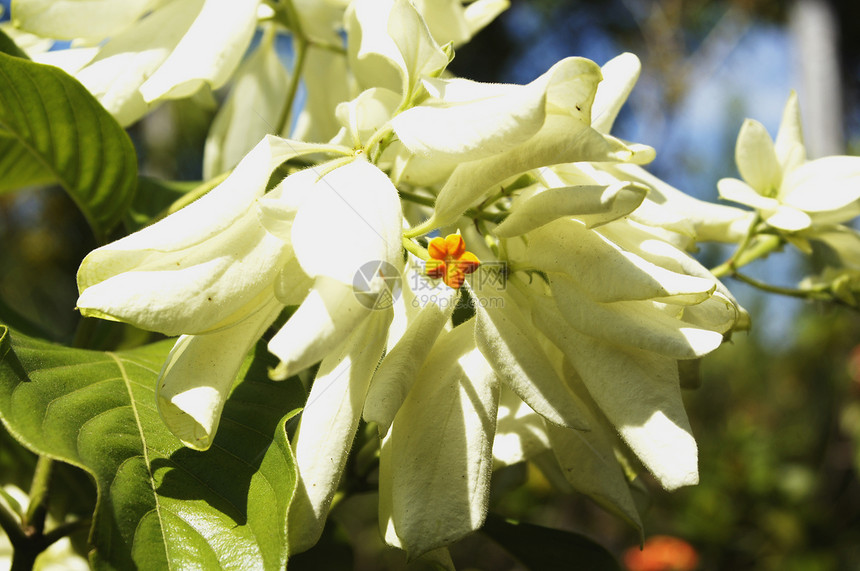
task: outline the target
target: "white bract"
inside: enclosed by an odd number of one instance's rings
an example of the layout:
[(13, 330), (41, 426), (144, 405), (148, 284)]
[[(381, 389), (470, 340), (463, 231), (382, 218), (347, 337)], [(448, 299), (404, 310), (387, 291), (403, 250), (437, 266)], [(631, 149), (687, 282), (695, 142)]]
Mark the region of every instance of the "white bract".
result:
[(840, 223), (851, 219), (860, 214), (860, 157), (833, 156), (807, 161), (796, 94), (792, 93), (786, 105), (776, 140), (772, 140), (763, 125), (749, 118), (742, 125), (737, 142), (735, 156), (742, 180), (726, 178), (719, 181), (718, 187), (721, 198), (744, 204), (755, 209), (768, 225), (784, 232), (799, 232), (815, 226)]
[(139, 0), (119, 3), (106, 0), (85, 3), (70, 1), (16, 0), (12, 7), (12, 18), (17, 27), (46, 37), (78, 40), (70, 48), (42, 53), (36, 59), (40, 62), (59, 66), (77, 78), (123, 126), (133, 124), (160, 100), (190, 97), (205, 86), (217, 88), (225, 84), (238, 65), (256, 29), (260, 0)]
[(568, 383), (582, 383), (597, 405), (648, 469), (669, 489), (697, 482), (696, 451), (680, 398), (677, 360), (697, 359), (718, 347), (741, 315), (725, 288), (694, 260), (641, 225), (623, 218), (645, 197), (643, 188), (633, 184), (620, 188), (592, 186), (545, 188), (540, 185), (525, 190), (515, 202), (508, 218), (494, 232), (504, 240), (510, 266), (541, 274), (527, 282), (515, 271), (507, 287), (522, 296), (517, 304), (531, 315), (531, 338), (545, 336), (571, 365), (575, 376), (566, 378)]
[[(124, 321), (178, 338), (158, 378), (158, 407), (166, 423), (184, 444), (202, 451), (213, 443), (222, 408), (244, 358), (288, 305), (297, 307), (266, 343), (280, 363), (269, 375), (279, 381), (319, 364), (293, 443), (299, 478), (288, 516), (289, 552), (306, 551), (320, 537), (362, 419), (376, 424), (380, 436), (379, 495), (380, 528), (386, 541), (417, 556), (442, 548), (481, 527), (488, 510), (492, 466), (533, 460), (562, 488), (581, 491), (641, 528), (625, 471), (615, 456), (632, 451), (668, 490), (697, 482), (697, 451), (680, 395), (679, 361), (698, 359), (716, 348), (745, 315), (722, 284), (681, 249), (700, 239), (733, 240), (747, 229), (751, 215), (738, 209), (700, 204), (639, 168), (655, 156), (651, 147), (622, 141), (608, 133), (639, 72), (638, 60), (628, 53), (601, 67), (586, 58), (566, 57), (528, 85), (486, 84), (447, 75), (453, 44), (463, 43), (507, 4), (500, 0), (417, 2), (402, 0), (325, 1), (295, 3), (303, 29), (304, 81), (310, 97), (294, 132), (318, 144), (267, 136), (246, 154), (268, 122), (285, 119), (284, 92), (300, 78), (280, 67), (271, 27), (234, 77), (233, 88), (210, 133), (206, 153), (206, 176), (234, 169), (221, 184), (187, 208), (86, 256), (78, 273), (79, 307), (84, 315)], [(216, 17), (218, 0), (137, 2), (113, 14), (110, 29), (73, 27), (67, 33), (92, 40), (109, 35), (105, 44), (68, 50), (83, 56), (72, 71), (127, 125), (159, 99), (189, 95), (205, 84), (218, 87), (232, 74), (256, 25), (256, 0), (232, 5), (226, 18)], [(375, 304), (390, 292), (384, 274), (358, 284), (357, 272), (380, 261), (404, 275), (403, 295), (388, 307)], [(313, 164), (268, 189), (274, 168), (298, 157)], [(34, 8), (20, 11), (20, 20), (41, 33), (52, 33), (51, 18)], [(447, 232), (445, 249), (419, 238), (438, 228)], [(458, 300), (472, 305), (472, 316), (451, 318)], [(340, 14), (347, 41), (342, 54), (336, 47)], [(450, 265), (470, 262), (469, 273)]]
[[(204, 197), (154, 225), (88, 254), (77, 275), (81, 294), (77, 305), (84, 315), (120, 320), (169, 335), (182, 334), (160, 373), (158, 388), (159, 410), (170, 428), (186, 445), (203, 450), (211, 445), (225, 399), (248, 351), (286, 305), (301, 305), (270, 343), (270, 350), (283, 361), (278, 370), (285, 376), (316, 362), (344, 343), (350, 331), (371, 313), (357, 298), (352, 283), (356, 271), (365, 263), (380, 259), (396, 264), (399, 253), (400, 210), (395, 189), (386, 176), (361, 157), (327, 172), (331, 164), (296, 172), (268, 193), (265, 188), (272, 170), (285, 160), (303, 154), (338, 151), (338, 149), (267, 137), (242, 161), (230, 177)], [(354, 238), (347, 247), (339, 248), (328, 238), (334, 231), (348, 233)], [(366, 296), (381, 294), (380, 284), (371, 283)], [(341, 154), (351, 155), (350, 149), (339, 149)]]

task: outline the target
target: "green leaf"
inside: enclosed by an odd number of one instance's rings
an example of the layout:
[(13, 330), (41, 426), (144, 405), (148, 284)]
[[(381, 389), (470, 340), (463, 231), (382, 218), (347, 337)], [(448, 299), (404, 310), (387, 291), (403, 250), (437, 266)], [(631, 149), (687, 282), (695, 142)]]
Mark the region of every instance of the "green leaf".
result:
[(585, 536), (577, 533), (507, 520), (489, 513), (482, 531), (503, 547), (529, 569), (536, 571), (551, 569), (586, 569), (590, 571), (620, 571), (620, 567), (614, 556), (602, 546)]
[(90, 539), (94, 548), (91, 559), (97, 568), (246, 569), (282, 569), (286, 563), (286, 513), (296, 484), (296, 470), (283, 424), (294, 413), (304, 398), (299, 383), (268, 381), (266, 367), (274, 364), (261, 343), (240, 372), (240, 381), (224, 409), (217, 438), (209, 452), (199, 452), (184, 448), (162, 423), (156, 410), (154, 390), (158, 372), (173, 342), (169, 340), (127, 351), (107, 352), (72, 349), (29, 338), (0, 325), (0, 417), (13, 436), (34, 451), (83, 468), (95, 478), (99, 496)]
[(0, 52), (24, 59), (29, 59), (28, 55), (0, 28)]
[(40, 64), (0, 53), (0, 173), (0, 192), (31, 185), (54, 181), (63, 186), (80, 208), (100, 242), (120, 220), (131, 202), (136, 188), (137, 162), (135, 150), (125, 131), (89, 92), (76, 80), (57, 67)]
[(49, 184), (56, 180), (55, 175), (15, 137), (0, 131), (0, 174), (0, 192), (18, 189), (27, 186), (33, 186)]

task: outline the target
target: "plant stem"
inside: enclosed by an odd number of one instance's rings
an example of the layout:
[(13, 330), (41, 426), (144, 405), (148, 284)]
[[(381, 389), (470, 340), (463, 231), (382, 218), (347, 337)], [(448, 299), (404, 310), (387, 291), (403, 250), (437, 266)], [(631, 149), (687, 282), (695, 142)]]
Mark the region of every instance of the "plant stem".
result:
[(408, 238), (404, 237), (402, 239), (402, 243), (405, 249), (420, 259), (426, 261), (430, 259), (429, 253), (423, 248)]
[(7, 535), (13, 546), (18, 544), (26, 539), (16, 516), (3, 502), (0, 502), (0, 527)]
[(714, 276), (721, 277), (732, 274), (738, 269), (772, 252), (783, 245), (784, 241), (780, 236), (772, 234), (764, 234), (758, 233), (758, 227), (761, 220), (757, 215), (751, 223), (748, 231), (731, 257), (723, 263), (709, 270)]
[[(479, 210), (469, 209), (464, 212), (463, 216), (470, 218), (484, 220), (496, 223), (500, 223), (507, 217), (507, 213), (490, 213)], [(422, 196), (408, 191), (399, 190), (399, 194), (402, 199), (419, 204), (432, 207), (435, 205), (435, 200), (431, 197)], [(425, 224), (421, 224), (403, 235), (413, 237), (431, 231), (424, 229)], [(419, 227), (422, 231), (416, 232)]]
[(307, 50), (311, 42), (302, 29), (301, 20), (291, 0), (286, 0), (283, 5), (289, 28), (293, 34), (295, 55), (294, 56), (294, 63), (286, 98), (285, 103), (278, 121), (276, 135), (281, 136), (289, 127), (295, 100), (307, 55)]
[(39, 456), (36, 465), (30, 490), (30, 499), (28, 508), (25, 514), (23, 523), (25, 531), (29, 536), (36, 532), (40, 536), (44, 530), (44, 525), (47, 514), (47, 503), (49, 495), (49, 489), (53, 466), (53, 460), (45, 456)]
[(53, 460), (44, 456), (40, 456), (37, 462), (31, 485), (30, 496), (30, 501), (22, 522), (18, 525), (13, 518), (9, 522), (9, 515), (4, 509), (0, 509), (0, 523), (8, 535), (14, 549), (11, 567), (11, 571), (28, 571), (32, 569), (38, 555), (59, 537), (48, 541), (43, 533), (45, 520), (47, 515), (47, 501), (49, 493), (49, 485), (52, 472)]
[(833, 301), (832, 296), (826, 292), (812, 289), (806, 290), (782, 287), (768, 284), (736, 271), (730, 275), (734, 278), (747, 284), (767, 292), (803, 299), (816, 299), (829, 301)]
[(306, 59), (309, 43), (307, 39), (297, 34), (294, 36), (295, 42), (295, 55), (294, 64), (285, 103), (278, 121), (276, 135), (281, 136), (289, 128), (296, 95)]

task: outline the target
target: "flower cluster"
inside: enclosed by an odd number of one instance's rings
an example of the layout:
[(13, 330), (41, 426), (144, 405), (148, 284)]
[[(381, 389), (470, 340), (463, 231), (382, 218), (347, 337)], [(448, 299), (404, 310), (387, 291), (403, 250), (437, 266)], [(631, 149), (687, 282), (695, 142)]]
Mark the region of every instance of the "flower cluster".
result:
[[(132, 124), (163, 99), (200, 95), (230, 82), (232, 89), (207, 139), (204, 173), (227, 177), (205, 196), (162, 220), (88, 254), (77, 273), (82, 315), (122, 321), (178, 338), (159, 376), (156, 401), (165, 423), (186, 446), (205, 451), (213, 442), (225, 401), (247, 352), (277, 323), (267, 347), (279, 360), (270, 378), (295, 383), (294, 375), (310, 369), (315, 376), (292, 444), (301, 481), (289, 512), (290, 553), (306, 550), (319, 539), (361, 421), (377, 426), (379, 437), (379, 518), (384, 540), (417, 556), (444, 547), (483, 525), (494, 467), (531, 460), (560, 488), (580, 491), (641, 528), (629, 481), (633, 456), (668, 490), (698, 482), (697, 449), (680, 395), (690, 364), (719, 347), (734, 330), (748, 327), (748, 316), (717, 277), (687, 253), (700, 240), (736, 242), (746, 251), (769, 227), (795, 243), (846, 228), (832, 226), (858, 214), (857, 159), (844, 157), (805, 162), (795, 97), (791, 99), (775, 146), (758, 123), (746, 122), (738, 143), (739, 179), (720, 181), (721, 196), (751, 206), (756, 213), (695, 200), (642, 169), (655, 150), (610, 135), (613, 122), (639, 75), (639, 60), (626, 53), (601, 66), (585, 58), (567, 57), (527, 85), (486, 84), (452, 76), (446, 69), (455, 49), (507, 6), (504, 0), (418, 2), (382, 0), (292, 2), (143, 0), (117, 7), (106, 0), (86, 3), (100, 18), (90, 18), (71, 2), (17, 1), (16, 25), (41, 36), (73, 39), (72, 48), (32, 53), (73, 73), (124, 124)], [(278, 59), (276, 37), (284, 33), (295, 39), (294, 64), (289, 72)], [(292, 129), (290, 119), (299, 77), (309, 93)], [(391, 292), (388, 268), (402, 277), (403, 292), (389, 303), (378, 303)], [(264, 31), (248, 58), (241, 60), (257, 27)], [(270, 136), (248, 111), (278, 127)], [(272, 184), (273, 172), (284, 164), (291, 174)], [(823, 176), (833, 192), (818, 191)], [(458, 303), (466, 315), (451, 317)]]

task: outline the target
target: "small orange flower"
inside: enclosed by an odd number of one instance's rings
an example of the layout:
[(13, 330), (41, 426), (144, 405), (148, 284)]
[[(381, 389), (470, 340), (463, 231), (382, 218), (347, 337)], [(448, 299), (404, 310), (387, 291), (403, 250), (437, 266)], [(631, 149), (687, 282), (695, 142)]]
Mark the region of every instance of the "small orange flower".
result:
[(426, 262), (425, 269), (428, 276), (436, 279), (441, 278), (447, 286), (457, 289), (461, 287), (465, 279), (465, 275), (474, 272), (481, 263), (474, 254), (465, 250), (465, 242), (460, 234), (452, 234), (444, 238), (436, 237), (429, 243), (428, 252), (432, 259)]
[(628, 549), (624, 555), (625, 565), (629, 571), (692, 571), (698, 567), (698, 555), (696, 551), (689, 543), (678, 537), (657, 535), (648, 539), (641, 548), (635, 547)]

